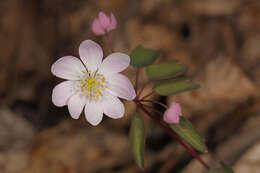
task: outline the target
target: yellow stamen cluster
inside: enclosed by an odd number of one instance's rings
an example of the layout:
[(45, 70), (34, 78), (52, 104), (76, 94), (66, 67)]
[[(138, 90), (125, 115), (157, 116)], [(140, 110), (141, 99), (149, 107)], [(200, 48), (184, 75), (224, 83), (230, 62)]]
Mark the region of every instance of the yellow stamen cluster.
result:
[(103, 75), (102, 74), (98, 74), (95, 72), (93, 73), (89, 72), (85, 72), (84, 71), (85, 75), (84, 79), (80, 80), (79, 83), (76, 87), (77, 87), (77, 90), (75, 91), (79, 92), (84, 93), (87, 98), (89, 99), (89, 98), (93, 100), (97, 100), (104, 95), (103, 94), (102, 92), (106, 89), (105, 83), (106, 81)]

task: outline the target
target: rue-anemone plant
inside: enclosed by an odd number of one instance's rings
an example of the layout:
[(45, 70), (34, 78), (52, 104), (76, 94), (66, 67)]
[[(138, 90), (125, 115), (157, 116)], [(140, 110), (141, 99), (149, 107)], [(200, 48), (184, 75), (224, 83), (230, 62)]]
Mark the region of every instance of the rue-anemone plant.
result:
[[(151, 99), (152, 94), (156, 94), (162, 96), (168, 96), (188, 91), (199, 88), (199, 85), (193, 83), (184, 77), (180, 77), (187, 71), (187, 68), (174, 60), (164, 62), (154, 63), (161, 53), (156, 50), (145, 48), (141, 45), (137, 46), (131, 53), (130, 56), (126, 54), (114, 51), (112, 43), (109, 37), (109, 32), (115, 29), (117, 25), (116, 17), (111, 13), (109, 17), (101, 11), (91, 24), (91, 30), (95, 35), (104, 36), (112, 53), (103, 59), (103, 50), (98, 44), (90, 40), (86, 40), (81, 43), (79, 47), (79, 58), (71, 56), (65, 56), (59, 59), (52, 65), (51, 70), (52, 74), (58, 77), (67, 80), (55, 86), (52, 93), (52, 101), (57, 107), (67, 106), (70, 114), (72, 118), (78, 119), (83, 110), (86, 119), (91, 125), (96, 126), (102, 121), (104, 115), (114, 119), (122, 118), (126, 110), (121, 99), (129, 100), (134, 102), (136, 106), (136, 111), (132, 116), (130, 132), (131, 145), (134, 157), (138, 166), (143, 169), (144, 165), (145, 139), (145, 129), (143, 116), (148, 116), (177, 142), (185, 148), (187, 152), (206, 168), (211, 173), (232, 173), (232, 170), (221, 161), (218, 167), (211, 167), (200, 157), (199, 153), (207, 153), (208, 151), (203, 138), (182, 113), (181, 104), (173, 101), (169, 106), (156, 100)], [(136, 68), (136, 79), (134, 87), (129, 79), (124, 75), (120, 73), (128, 67), (130, 65)], [(146, 68), (146, 73), (149, 80), (140, 90), (138, 86), (139, 78), (139, 72), (141, 68)], [(150, 84), (154, 85), (152, 91), (148, 94), (143, 96), (143, 90)], [(163, 108), (158, 110), (149, 103), (155, 104)], [(153, 116), (156, 114), (160, 116)]]

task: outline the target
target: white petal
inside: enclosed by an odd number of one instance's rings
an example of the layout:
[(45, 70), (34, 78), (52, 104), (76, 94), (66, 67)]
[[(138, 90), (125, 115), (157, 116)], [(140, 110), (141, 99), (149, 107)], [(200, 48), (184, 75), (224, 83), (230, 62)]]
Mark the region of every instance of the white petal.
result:
[(104, 101), (103, 99), (102, 104), (104, 110), (104, 114), (105, 114), (109, 117), (115, 119), (117, 119), (123, 117), (123, 116), (125, 112), (124, 104), (120, 101), (117, 97), (110, 94), (106, 94), (104, 97)]
[(117, 73), (106, 77), (106, 79), (108, 82), (108, 88), (107, 88), (110, 93), (121, 98), (128, 100), (133, 100), (136, 96), (136, 94), (133, 86), (130, 80), (125, 76), (121, 74)]
[(65, 106), (69, 98), (73, 93), (73, 81), (65, 81), (55, 86), (52, 93), (52, 101), (54, 104), (55, 105), (59, 107)]
[(52, 65), (51, 70), (52, 74), (60, 78), (66, 79), (69, 80), (77, 80), (81, 78), (79, 77), (83, 75), (82, 71), (86, 71), (84, 66), (81, 61), (77, 58), (72, 56), (66, 56), (59, 59)]
[(76, 94), (71, 97), (70, 98), (68, 101), (68, 109), (70, 114), (72, 118), (77, 119), (78, 119), (86, 103), (85, 97), (80, 97), (80, 95), (78, 94)]
[(98, 125), (102, 120), (103, 116), (103, 109), (101, 105), (95, 102), (91, 101), (92, 102), (87, 102), (85, 109), (85, 116), (87, 121), (94, 126)]
[(81, 59), (86, 66), (87, 66), (88, 70), (93, 71), (91, 72), (96, 71), (101, 64), (103, 56), (103, 52), (101, 47), (98, 44), (91, 40), (84, 40), (80, 45), (79, 50), (79, 54)]
[(106, 57), (100, 66), (99, 73), (106, 74), (117, 73), (122, 71), (128, 67), (130, 62), (130, 59), (128, 55), (121, 53), (113, 53)]

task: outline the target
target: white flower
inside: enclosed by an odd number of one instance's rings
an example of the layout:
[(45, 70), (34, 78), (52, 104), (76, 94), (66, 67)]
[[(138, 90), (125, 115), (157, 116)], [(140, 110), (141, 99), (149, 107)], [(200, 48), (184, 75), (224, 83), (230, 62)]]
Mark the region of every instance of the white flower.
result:
[(78, 119), (84, 107), (85, 117), (91, 124), (95, 126), (99, 124), (103, 117), (103, 113), (109, 117), (116, 119), (121, 117), (125, 114), (125, 109), (123, 104), (118, 97), (128, 100), (133, 100), (136, 96), (136, 94), (132, 84), (125, 76), (119, 73), (129, 67), (130, 59), (128, 55), (121, 53), (112, 53), (102, 61), (103, 55), (102, 48), (96, 43), (90, 40), (85, 40), (80, 44), (79, 51), (80, 59), (72, 56), (66, 56), (59, 59), (52, 65), (51, 72), (56, 76), (67, 80), (59, 84), (53, 89), (52, 98), (54, 105), (61, 107), (67, 105), (71, 118)]

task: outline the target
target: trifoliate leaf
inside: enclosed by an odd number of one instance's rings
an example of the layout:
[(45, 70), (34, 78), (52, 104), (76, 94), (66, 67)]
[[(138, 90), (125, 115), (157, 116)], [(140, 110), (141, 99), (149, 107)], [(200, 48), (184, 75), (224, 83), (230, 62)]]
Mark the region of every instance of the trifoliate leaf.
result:
[(146, 71), (149, 78), (153, 80), (165, 79), (173, 77), (177, 74), (179, 74), (184, 72), (188, 69), (187, 68), (179, 64), (178, 62), (174, 61), (169, 61), (167, 62), (162, 62), (157, 64), (153, 64), (148, 67), (147, 67)]
[(201, 86), (192, 83), (184, 79), (179, 79), (177, 80), (170, 80), (158, 83), (159, 84), (156, 84), (154, 88), (155, 92), (159, 94), (160, 95), (166, 96), (179, 93), (185, 91), (195, 89), (200, 87)]
[(143, 67), (147, 66), (151, 64), (156, 60), (160, 53), (157, 51), (150, 49), (146, 49), (139, 45), (139, 46), (135, 48), (132, 52), (130, 56), (131, 58), (130, 64), (135, 67)]
[(170, 128), (184, 140), (190, 144), (192, 146), (199, 151), (204, 153), (208, 151), (206, 146), (204, 140), (197, 130), (186, 120), (182, 117), (180, 117), (180, 120), (178, 124), (170, 124)]
[(131, 126), (130, 131), (130, 136), (132, 149), (134, 157), (136, 161), (136, 162), (140, 168), (144, 168), (144, 157), (145, 139), (145, 133), (144, 122), (140, 114), (136, 113), (135, 113), (132, 118)]

